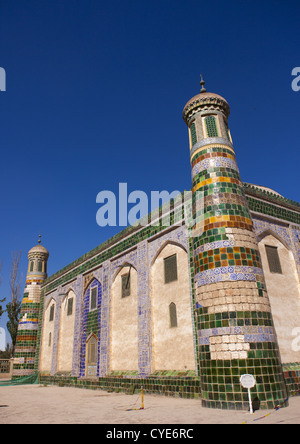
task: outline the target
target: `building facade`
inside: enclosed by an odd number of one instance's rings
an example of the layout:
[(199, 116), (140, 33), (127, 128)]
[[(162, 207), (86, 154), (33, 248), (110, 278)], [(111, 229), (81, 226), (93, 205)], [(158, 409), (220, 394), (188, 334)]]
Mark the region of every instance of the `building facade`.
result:
[[(178, 199), (163, 207), (157, 214), (158, 224), (150, 223), (128, 228), (47, 279), (46, 268), (49, 253), (40, 244), (29, 251), (29, 266), (15, 355), (14, 378), (39, 372), (42, 381), (116, 390), (134, 390), (142, 385), (145, 391), (201, 399), (203, 406), (214, 408), (248, 409), (248, 394), (239, 381), (241, 374), (250, 373), (257, 379), (252, 395), (258, 398), (263, 408), (272, 408), (286, 399), (288, 393), (299, 388), (300, 350), (299, 332), (300, 298), (299, 276), (300, 268), (300, 205), (269, 189), (241, 182), (228, 123), (229, 106), (226, 100), (217, 94), (207, 93), (202, 82), (202, 91), (184, 106), (183, 117), (188, 127), (192, 176), (192, 197), (188, 203)], [(189, 206), (195, 222), (192, 228), (187, 227), (184, 210)], [(171, 225), (165, 226), (163, 214), (170, 214)], [(203, 203), (199, 213), (196, 201), (200, 192)]]

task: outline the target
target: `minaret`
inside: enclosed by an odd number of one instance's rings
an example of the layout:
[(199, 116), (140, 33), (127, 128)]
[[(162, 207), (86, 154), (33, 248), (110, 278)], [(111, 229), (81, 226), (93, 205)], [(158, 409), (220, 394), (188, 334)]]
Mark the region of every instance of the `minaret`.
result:
[(240, 384), (240, 375), (251, 374), (256, 378), (256, 386), (252, 391), (252, 398), (258, 397), (262, 408), (272, 408), (286, 399), (286, 393), (277, 341), (254, 227), (245, 196), (237, 164), (228, 122), (230, 111), (227, 101), (219, 95), (207, 92), (201, 75), (201, 92), (190, 100), (184, 107), (183, 116), (189, 130), (193, 201), (195, 203), (196, 193), (200, 193), (204, 203), (201, 213), (203, 217), (202, 233), (197, 231), (197, 225), (192, 233), (193, 252), (194, 258), (195, 316), (197, 336), (197, 358), (202, 390), (202, 404), (206, 407), (230, 409), (248, 409), (248, 393)]
[(29, 251), (28, 256), (29, 263), (24, 294), (21, 309), (19, 325), (14, 357), (13, 374), (13, 378), (19, 378), (24, 376), (28, 376), (34, 373), (35, 356), (36, 350), (39, 320), (41, 285), (47, 277), (47, 262), (49, 257), (49, 253), (47, 249), (41, 245), (41, 236), (39, 236), (38, 245), (34, 247)]

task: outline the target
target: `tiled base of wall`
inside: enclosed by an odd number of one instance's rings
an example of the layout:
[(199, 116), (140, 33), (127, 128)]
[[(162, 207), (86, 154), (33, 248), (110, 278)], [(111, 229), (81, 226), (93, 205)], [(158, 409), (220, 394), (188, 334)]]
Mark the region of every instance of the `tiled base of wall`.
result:
[[(246, 389), (244, 400), (238, 403), (216, 402), (212, 405), (211, 403), (201, 399), (201, 386), (200, 378), (195, 376), (192, 372), (166, 372), (158, 372), (146, 378), (139, 378), (134, 374), (129, 372), (125, 373), (115, 373), (104, 378), (90, 379), (80, 379), (75, 377), (64, 375), (54, 375), (56, 376), (44, 375), (40, 375), (40, 383), (44, 384), (64, 386), (91, 389), (100, 389), (112, 392), (121, 392), (129, 394), (138, 393), (143, 385), (144, 393), (192, 399), (200, 399), (203, 407), (224, 409), (241, 410), (248, 410), (249, 406), (248, 401), (248, 395)], [(300, 364), (298, 364), (298, 370), (291, 370), (284, 373), (290, 393), (300, 388)], [(272, 408), (275, 406), (269, 406), (262, 403), (260, 408)]]
[[(102, 389), (107, 391), (122, 392), (129, 394), (138, 393), (143, 385), (144, 393), (153, 394), (158, 394), (166, 396), (171, 396), (184, 398), (197, 399), (201, 399), (200, 386), (200, 378), (189, 376), (174, 376), (169, 375), (161, 376), (154, 375), (147, 378), (140, 379), (131, 375), (122, 374), (124, 375), (109, 376), (101, 378), (87, 380), (69, 376), (51, 376), (41, 375), (40, 380), (40, 384), (46, 384), (64, 386), (70, 386), (89, 389)], [(163, 372), (168, 374), (169, 372)]]
[[(296, 396), (300, 396), (300, 363), (292, 363), (288, 364), (283, 364), (283, 368), (284, 376), (288, 393), (289, 397), (291, 395)], [(294, 392), (299, 392), (297, 393)]]

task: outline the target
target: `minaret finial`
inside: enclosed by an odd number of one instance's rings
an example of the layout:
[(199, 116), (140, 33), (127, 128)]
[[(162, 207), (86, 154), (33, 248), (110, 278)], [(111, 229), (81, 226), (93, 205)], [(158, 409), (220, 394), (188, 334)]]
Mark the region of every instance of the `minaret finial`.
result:
[(38, 243), (41, 244), (41, 235), (40, 233)]
[(205, 84), (205, 80), (204, 82), (202, 74), (200, 74), (201, 78), (200, 85), (201, 85), (201, 89), (200, 93), (204, 93), (207, 92), (207, 91), (204, 86)]

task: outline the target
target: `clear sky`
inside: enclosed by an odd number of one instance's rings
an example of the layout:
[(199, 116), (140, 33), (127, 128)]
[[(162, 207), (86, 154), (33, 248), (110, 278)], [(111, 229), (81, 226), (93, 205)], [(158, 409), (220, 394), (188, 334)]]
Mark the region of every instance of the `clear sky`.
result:
[[(182, 110), (186, 102), (200, 91), (200, 72), (205, 76), (207, 90), (224, 96), (232, 107), (229, 123), (243, 181), (268, 186), (291, 199), (299, 201), (299, 115), (300, 93), (292, 90), (292, 68), (300, 66), (300, 1), (240, 0), (215, 1), (189, 0), (153, 0), (149, 2), (133, 0), (0, 0), (0, 67), (5, 69), (7, 77), (7, 92), (0, 92), (0, 184), (1, 206), (0, 231), (0, 259), (3, 263), (0, 299), (9, 294), (8, 277), (12, 251), (22, 250), (22, 277), (25, 285), (28, 250), (36, 244), (41, 231), (43, 244), (50, 252), (48, 270), (50, 275), (115, 234), (120, 228), (100, 228), (96, 223), (96, 196), (102, 189), (117, 192), (120, 181), (128, 183), (128, 192), (141, 189), (150, 195), (151, 191), (191, 189), (191, 178), (187, 128), (182, 119)], [(7, 319), (2, 316), (0, 326), (5, 326)]]

